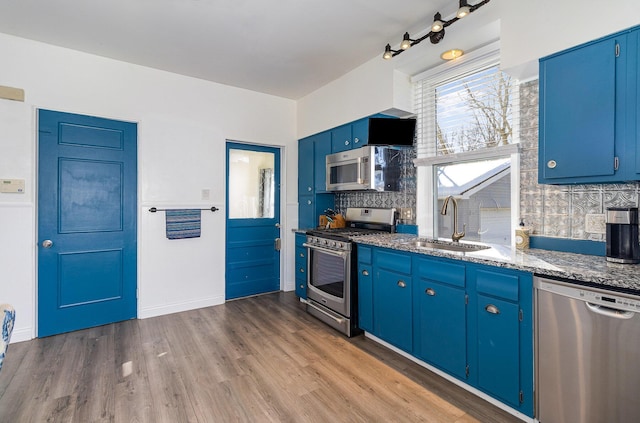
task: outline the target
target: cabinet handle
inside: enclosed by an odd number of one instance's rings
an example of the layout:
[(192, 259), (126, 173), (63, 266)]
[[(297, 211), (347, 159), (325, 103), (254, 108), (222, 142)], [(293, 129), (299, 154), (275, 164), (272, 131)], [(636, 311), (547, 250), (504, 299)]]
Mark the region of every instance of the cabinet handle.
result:
[(397, 286), (402, 287), (400, 288), (405, 288), (406, 286), (406, 282), (402, 280), (400, 280), (397, 282)]
[(431, 288), (427, 288), (425, 291), (426, 295), (433, 296), (437, 295), (436, 294), (435, 290)]
[(557, 162), (554, 160), (549, 160), (547, 163), (547, 167), (551, 169), (553, 169), (557, 166)]
[(366, 270), (363, 270), (362, 273), (363, 276), (368, 276), (369, 274), (370, 273)]
[(489, 305), (485, 306), (485, 311), (492, 314), (500, 314), (500, 311), (497, 306), (491, 304), (487, 304)]

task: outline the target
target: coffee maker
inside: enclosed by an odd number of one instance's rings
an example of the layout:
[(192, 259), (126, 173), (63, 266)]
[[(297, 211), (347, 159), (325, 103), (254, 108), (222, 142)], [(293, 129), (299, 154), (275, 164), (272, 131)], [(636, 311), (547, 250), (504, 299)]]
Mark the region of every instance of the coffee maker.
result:
[(640, 262), (640, 243), (639, 232), (638, 209), (636, 206), (631, 208), (607, 208), (606, 221), (606, 260), (610, 262), (621, 263), (636, 263)]

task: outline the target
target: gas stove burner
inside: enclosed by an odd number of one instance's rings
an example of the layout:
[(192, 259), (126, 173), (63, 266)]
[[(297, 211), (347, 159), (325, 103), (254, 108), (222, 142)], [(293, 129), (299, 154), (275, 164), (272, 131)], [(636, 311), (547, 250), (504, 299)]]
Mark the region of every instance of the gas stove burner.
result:
[(325, 238), (339, 240), (348, 240), (352, 238), (367, 235), (389, 233), (390, 231), (371, 229), (343, 228), (331, 228), (329, 229), (320, 229), (307, 231), (308, 235)]

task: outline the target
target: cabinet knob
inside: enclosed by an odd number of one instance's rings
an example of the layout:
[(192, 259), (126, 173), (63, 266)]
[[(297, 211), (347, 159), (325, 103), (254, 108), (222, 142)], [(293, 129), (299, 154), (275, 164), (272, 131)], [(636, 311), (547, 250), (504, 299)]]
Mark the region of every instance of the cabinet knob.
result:
[(310, 192), (312, 191), (312, 187), (308, 186), (310, 187), (307, 188), (309, 193)]
[(362, 273), (363, 276), (368, 276), (369, 274), (370, 273), (366, 270), (363, 270)]
[(553, 169), (557, 166), (557, 162), (554, 160), (549, 160), (547, 163), (547, 167), (551, 169)]
[(303, 289), (304, 289), (304, 285), (302, 284), (300, 284), (300, 288)]
[(308, 205), (311, 205), (312, 203), (311, 199), (310, 201), (309, 199), (307, 202)]
[(492, 314), (500, 314), (499, 308), (496, 306), (492, 304), (489, 304), (485, 306), (485, 311)]
[(300, 257), (304, 257), (304, 253), (300, 253), (299, 255)]
[(302, 273), (304, 273), (305, 272), (303, 268), (301, 268), (298, 270)]
[(400, 280), (397, 282), (397, 286), (401, 288), (405, 288), (406, 286), (406, 282), (402, 280)]
[(435, 296), (436, 294), (435, 290), (431, 288), (427, 288), (425, 291), (425, 294), (431, 296)]
[(359, 138), (355, 137), (357, 138), (354, 138), (354, 144), (360, 143), (358, 142), (360, 141)]
[(350, 144), (349, 140), (345, 140), (344, 142), (345, 146), (348, 146)]

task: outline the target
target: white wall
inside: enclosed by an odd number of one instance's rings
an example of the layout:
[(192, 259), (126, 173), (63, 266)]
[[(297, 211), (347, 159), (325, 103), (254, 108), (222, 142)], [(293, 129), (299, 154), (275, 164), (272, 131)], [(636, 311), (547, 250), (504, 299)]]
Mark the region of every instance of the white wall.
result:
[[(0, 34), (0, 84), (25, 89), (25, 103), (0, 100), (0, 178), (20, 178), (26, 180), (26, 194), (0, 194), (0, 302), (11, 302), (17, 309), (17, 318), (13, 341), (28, 339), (36, 334), (36, 187), (36, 108), (44, 108), (137, 122), (139, 154), (138, 168), (139, 182), (138, 256), (139, 318), (216, 304), (224, 302), (224, 263), (225, 139), (279, 146), (283, 148), (282, 226), (286, 244), (283, 252), (285, 289), (294, 289), (293, 264), (286, 258), (293, 255), (293, 235), (289, 236), (297, 223), (297, 216), (290, 213), (296, 200), (297, 176), (296, 106), (294, 101), (204, 81)], [(148, 213), (148, 207), (209, 207), (213, 205), (222, 209), (218, 213), (202, 212), (202, 238), (185, 240), (167, 240), (164, 235), (164, 213)], [(201, 200), (201, 189), (210, 189), (210, 200)]]
[[(301, 99), (298, 103), (298, 137), (307, 136), (365, 116), (392, 108), (407, 110), (406, 100), (411, 98), (406, 83), (396, 84), (408, 75), (416, 74), (443, 62), (438, 57), (441, 52), (454, 46), (470, 52), (500, 38), (502, 68), (518, 78), (529, 79), (537, 77), (539, 58), (575, 45), (639, 24), (637, 2), (633, 0), (613, 0), (605, 2), (594, 0), (528, 0), (493, 0), (476, 12), (447, 29), (447, 34), (442, 42), (435, 47), (426, 41), (388, 61), (382, 59), (382, 45), (380, 55), (338, 79)], [(394, 40), (394, 34), (389, 34), (389, 39)], [(426, 29), (415, 36), (426, 33)]]
[(500, 0), (502, 28), (501, 32), (502, 66), (516, 77), (527, 79), (537, 76), (539, 58), (600, 37), (640, 24), (638, 1), (632, 0), (611, 0), (607, 1), (595, 0), (544, 0), (526, 1)]

